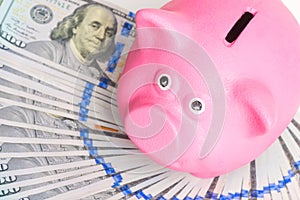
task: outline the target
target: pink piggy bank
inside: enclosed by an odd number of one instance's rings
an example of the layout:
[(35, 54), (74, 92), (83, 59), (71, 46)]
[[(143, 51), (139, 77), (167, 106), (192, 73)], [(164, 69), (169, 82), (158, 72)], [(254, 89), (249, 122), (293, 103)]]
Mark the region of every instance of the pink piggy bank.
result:
[(187, 172), (202, 178), (214, 177), (234, 170), (250, 162), (257, 157), (275, 141), (287, 126), (295, 114), (299, 105), (300, 93), (298, 88), (300, 84), (300, 26), (280, 0), (222, 0), (174, 0), (159, 9), (147, 9), (139, 11), (136, 16), (137, 30), (137, 38), (129, 54), (124, 71), (120, 80), (117, 95), (119, 109), (126, 132), (139, 149), (161, 165), (177, 170)]

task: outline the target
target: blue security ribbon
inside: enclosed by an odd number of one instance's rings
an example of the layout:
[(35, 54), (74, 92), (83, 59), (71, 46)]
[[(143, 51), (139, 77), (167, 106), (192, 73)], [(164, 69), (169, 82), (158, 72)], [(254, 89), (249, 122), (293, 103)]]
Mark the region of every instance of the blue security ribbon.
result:
[(93, 147), (93, 140), (88, 138), (84, 138), (84, 145), (89, 148), (92, 147)]
[(241, 193), (237, 192), (233, 195), (233, 199), (240, 199), (241, 197)]
[(285, 181), (283, 180), (279, 180), (278, 183), (278, 188), (280, 189), (285, 187)]
[(100, 157), (97, 157), (95, 158), (96, 164), (101, 164), (101, 166), (104, 162), (105, 164), (104, 158), (99, 156)]
[(156, 199), (159, 200), (168, 200), (162, 196), (160, 196)]
[(87, 115), (89, 111), (89, 109), (85, 107), (80, 106), (80, 113), (84, 115)]
[(129, 12), (128, 16), (134, 18), (136, 17), (136, 14), (133, 12)]
[(212, 199), (217, 199), (218, 194), (214, 193), (210, 191), (206, 191), (208, 192), (206, 193), (205, 198)]
[(89, 154), (94, 157), (98, 155), (98, 149), (94, 147), (87, 149), (89, 150)]
[(117, 42), (115, 50), (107, 64), (107, 68), (106, 71), (113, 73), (115, 70), (118, 62), (121, 56), (125, 46), (125, 44), (118, 42)]
[(264, 188), (263, 186), (263, 193), (266, 194), (270, 194), (271, 190), (270, 192), (270, 187), (269, 186), (265, 186)]
[(180, 200), (175, 196), (174, 196), (170, 199), (173, 200)]
[(133, 27), (133, 24), (129, 23), (130, 22), (125, 22), (121, 31), (121, 35), (127, 37), (129, 36), (131, 31)]
[(90, 104), (90, 97), (85, 97), (83, 96), (82, 100), (79, 104), (80, 107), (88, 107)]
[(244, 198), (248, 198), (249, 194), (249, 191), (248, 190), (244, 190), (244, 188), (241, 192), (241, 196)]
[(274, 191), (278, 191), (278, 188), (276, 184), (274, 183), (270, 183), (269, 186), (271, 192)]
[(94, 84), (87, 82), (85, 87), (83, 91), (82, 98), (81, 102), (78, 104), (80, 108), (79, 109), (79, 120), (83, 122), (86, 122), (88, 118), (89, 109), (87, 108), (90, 104), (90, 101), (92, 97), (93, 90), (95, 86)]
[(104, 77), (103, 76), (100, 80), (99, 84), (97, 85), (100, 87), (104, 89), (107, 89), (108, 88), (109, 80), (108, 78)]
[(81, 113), (79, 113), (79, 120), (83, 122), (86, 122), (88, 117), (88, 115), (85, 115)]
[(114, 188), (121, 185), (119, 184), (121, 183), (123, 179), (120, 173), (116, 173), (118, 174), (115, 174), (112, 176), (114, 180), (115, 181), (113, 186), (112, 187)]
[(300, 170), (300, 160), (296, 162), (295, 161), (294, 165), (297, 170)]
[[(82, 102), (79, 103), (79, 105), (84, 105), (88, 106), (90, 104), (90, 100), (92, 95), (92, 93), (88, 93), (90, 92), (86, 93), (84, 92), (82, 96)], [(86, 102), (83, 102), (84, 101)]]
[(132, 193), (128, 185), (123, 185), (125, 186), (122, 186), (119, 188), (123, 193), (125, 196), (132, 194)]
[(112, 167), (111, 163), (102, 163), (102, 165), (107, 174), (107, 175), (111, 175), (116, 173), (115, 169)]
[(150, 193), (149, 195), (143, 194), (145, 193), (141, 190), (137, 190), (139, 191), (135, 192), (135, 194), (138, 199), (144, 198), (144, 200), (149, 200), (153, 197), (152, 196)]
[(84, 138), (88, 138), (89, 136), (89, 129), (84, 128), (80, 128), (80, 137)]

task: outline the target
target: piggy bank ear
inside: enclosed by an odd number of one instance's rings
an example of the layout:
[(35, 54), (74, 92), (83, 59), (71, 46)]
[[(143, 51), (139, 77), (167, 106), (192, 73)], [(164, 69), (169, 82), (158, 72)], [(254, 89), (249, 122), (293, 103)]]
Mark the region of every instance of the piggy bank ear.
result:
[(251, 80), (242, 80), (244, 81), (239, 81), (235, 84), (233, 88), (233, 95), (230, 97), (234, 98), (233, 102), (235, 102), (237, 106), (233, 109), (240, 115), (240, 119), (242, 119), (247, 126), (249, 131), (250, 136), (255, 136), (262, 135), (268, 132), (274, 123), (275, 123), (276, 117), (275, 99), (270, 90), (266, 86), (261, 83), (257, 81)]

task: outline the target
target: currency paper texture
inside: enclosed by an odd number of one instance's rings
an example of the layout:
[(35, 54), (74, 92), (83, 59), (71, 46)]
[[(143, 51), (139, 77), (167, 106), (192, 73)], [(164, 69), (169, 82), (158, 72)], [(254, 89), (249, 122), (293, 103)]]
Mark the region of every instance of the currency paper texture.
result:
[[(135, 28), (134, 13), (101, 1), (45, 0), (0, 0), (0, 41), (1, 53), (0, 64), (1, 68), (0, 119), (0, 144), (1, 148), (0, 163), (0, 171), (7, 173), (1, 180), (1, 186), (0, 199), (38, 199), (54, 198), (68, 191), (72, 191), (90, 185), (98, 185), (98, 191), (90, 194), (85, 194), (86, 199), (102, 199), (114, 191), (111, 187), (113, 179), (107, 177), (107, 173), (95, 160), (99, 149), (103, 150), (106, 154), (118, 156), (126, 154), (118, 149), (124, 148), (135, 149), (122, 133), (121, 124), (115, 121), (115, 114), (110, 113), (117, 108), (114, 92), (124, 65), (126, 54), (129, 50), (135, 37)], [(18, 170), (28, 171), (18, 174)]]

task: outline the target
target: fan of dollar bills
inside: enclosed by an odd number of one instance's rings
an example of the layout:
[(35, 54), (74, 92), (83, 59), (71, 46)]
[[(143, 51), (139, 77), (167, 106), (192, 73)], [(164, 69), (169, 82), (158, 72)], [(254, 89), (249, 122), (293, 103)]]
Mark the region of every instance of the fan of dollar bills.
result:
[(158, 165), (140, 152), (125, 134), (117, 110), (115, 92), (126, 57), (135, 36), (135, 28), (134, 13), (106, 3), (97, 1), (47, 0), (0, 0), (0, 47), (0, 199), (8, 200), (75, 199), (234, 199), (300, 199), (300, 111), (276, 142), (261, 156), (247, 165), (228, 174), (209, 179), (201, 179), (186, 173), (173, 171)]

